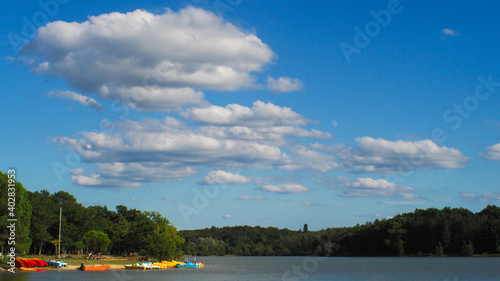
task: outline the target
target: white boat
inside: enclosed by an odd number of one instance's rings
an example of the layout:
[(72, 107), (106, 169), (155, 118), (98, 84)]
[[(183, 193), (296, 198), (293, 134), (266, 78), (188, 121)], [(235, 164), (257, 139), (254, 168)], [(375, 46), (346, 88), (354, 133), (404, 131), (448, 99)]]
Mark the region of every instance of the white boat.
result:
[(146, 262), (148, 263), (141, 263), (125, 265), (125, 269), (140, 270), (161, 269), (161, 267), (157, 265), (154, 265), (150, 262)]

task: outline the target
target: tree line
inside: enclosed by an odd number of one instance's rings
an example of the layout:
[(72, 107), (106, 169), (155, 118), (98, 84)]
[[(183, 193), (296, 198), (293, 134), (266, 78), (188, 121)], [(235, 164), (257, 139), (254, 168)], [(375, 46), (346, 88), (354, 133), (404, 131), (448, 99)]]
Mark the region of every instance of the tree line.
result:
[[(34, 192), (27, 191), (21, 183), (16, 182), (16, 249), (18, 253), (31, 254), (56, 254), (56, 249), (52, 242), (58, 240), (59, 224), (59, 208), (63, 208), (62, 217), (62, 252), (72, 254), (89, 251), (107, 253), (115, 255), (127, 255), (134, 253), (154, 258), (166, 259), (183, 255), (212, 255), (295, 256), (306, 255), (339, 256), (409, 256), (430, 255), (469, 256), (475, 254), (498, 254), (500, 250), (500, 208), (491, 204), (476, 214), (464, 208), (417, 209), (413, 212), (401, 214), (389, 219), (384, 219), (350, 227), (336, 227), (315, 231), (309, 231), (306, 223), (302, 229), (297, 231), (272, 227), (248, 226), (222, 227), (178, 231), (167, 219), (157, 212), (150, 212), (133, 209), (120, 205), (113, 211), (104, 206), (83, 206), (69, 193), (61, 191), (52, 194), (45, 190)], [(0, 245), (4, 246), (8, 244), (7, 220), (9, 213), (7, 201), (8, 176), (0, 171)]]
[(307, 231), (307, 223), (302, 230), (296, 231), (284, 229), (243, 226), (217, 228), (215, 227), (198, 230), (184, 230), (180, 231), (181, 236), (185, 238), (187, 242), (181, 248), (184, 252), (196, 255), (252, 255), (265, 256), (274, 255), (278, 256), (287, 255), (297, 256), (306, 255), (337, 256), (421, 256), (425, 255), (442, 256), (471, 256), (475, 254), (498, 254), (500, 250), (500, 207), (489, 205), (477, 214), (463, 208), (453, 208), (446, 207), (442, 209), (430, 208), (425, 210), (417, 209), (413, 212), (401, 214), (389, 219), (376, 220), (352, 227), (345, 227), (329, 228), (318, 231)]

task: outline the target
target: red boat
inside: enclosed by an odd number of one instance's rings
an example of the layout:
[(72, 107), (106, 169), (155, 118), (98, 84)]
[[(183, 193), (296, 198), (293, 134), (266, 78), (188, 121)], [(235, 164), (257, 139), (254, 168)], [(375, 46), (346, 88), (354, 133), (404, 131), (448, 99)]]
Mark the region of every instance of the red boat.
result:
[(79, 267), (78, 270), (85, 271), (104, 271), (110, 268), (112, 266), (108, 265), (83, 265)]

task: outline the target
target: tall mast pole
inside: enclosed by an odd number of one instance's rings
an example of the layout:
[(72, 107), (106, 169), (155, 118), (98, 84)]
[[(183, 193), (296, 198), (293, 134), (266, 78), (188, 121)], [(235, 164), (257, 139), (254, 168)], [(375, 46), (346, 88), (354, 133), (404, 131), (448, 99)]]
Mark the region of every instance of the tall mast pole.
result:
[(62, 206), (60, 209), (59, 227), (59, 236), (58, 251), (57, 258), (60, 258), (61, 242), (61, 228), (62, 212)]

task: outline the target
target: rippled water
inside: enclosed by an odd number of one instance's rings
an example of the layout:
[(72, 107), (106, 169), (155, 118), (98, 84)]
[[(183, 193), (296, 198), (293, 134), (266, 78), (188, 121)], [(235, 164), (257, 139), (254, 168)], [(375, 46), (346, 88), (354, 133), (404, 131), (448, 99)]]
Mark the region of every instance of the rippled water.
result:
[(104, 280), (109, 281), (190, 280), (202, 280), (206, 281), (217, 280), (316, 280), (379, 280), (383, 281), (400, 280), (438, 280), (442, 281), (477, 280), (500, 280), (500, 258), (341, 258), (333, 257), (329, 258), (315, 257), (201, 257), (196, 260), (206, 263), (204, 269), (170, 269), (166, 271), (137, 271), (113, 270), (102, 272), (56, 271), (39, 272), (0, 273), (0, 280), (22, 281), (27, 280)]

